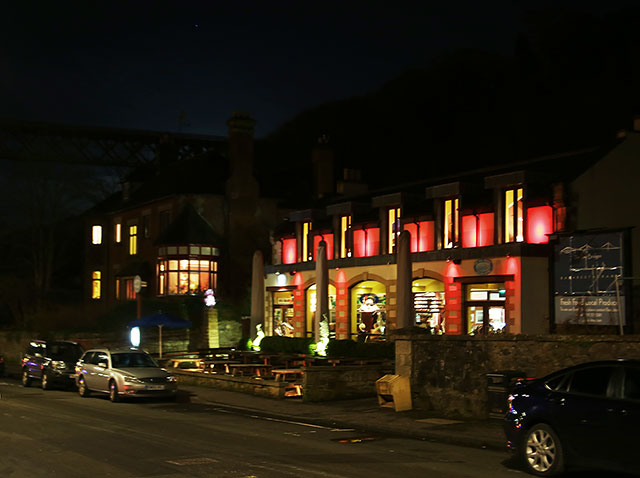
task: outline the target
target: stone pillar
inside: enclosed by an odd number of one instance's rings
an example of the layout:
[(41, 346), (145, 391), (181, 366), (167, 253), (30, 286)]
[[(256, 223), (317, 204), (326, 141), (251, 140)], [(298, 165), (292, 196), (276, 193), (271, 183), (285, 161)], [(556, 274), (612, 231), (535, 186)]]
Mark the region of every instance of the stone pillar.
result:
[(250, 336), (251, 340), (255, 339), (257, 334), (257, 326), (262, 325), (264, 332), (264, 313), (265, 309), (264, 288), (264, 266), (263, 255), (261, 251), (255, 251), (253, 257), (252, 279), (251, 294), (251, 315)]
[(415, 324), (415, 316), (413, 304), (412, 287), (412, 267), (410, 253), (410, 232), (405, 230), (400, 233), (397, 251), (397, 282), (396, 291), (397, 303), (396, 328), (400, 329), (410, 327)]

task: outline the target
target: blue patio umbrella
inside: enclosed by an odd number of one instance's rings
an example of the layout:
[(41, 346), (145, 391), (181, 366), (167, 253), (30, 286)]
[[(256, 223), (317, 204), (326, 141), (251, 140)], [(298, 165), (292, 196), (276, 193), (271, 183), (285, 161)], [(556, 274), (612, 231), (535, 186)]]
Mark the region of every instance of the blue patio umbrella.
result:
[(155, 313), (135, 320), (128, 323), (129, 327), (140, 327), (157, 326), (159, 331), (159, 358), (162, 358), (162, 327), (175, 328), (188, 328), (192, 326), (192, 322), (166, 313)]

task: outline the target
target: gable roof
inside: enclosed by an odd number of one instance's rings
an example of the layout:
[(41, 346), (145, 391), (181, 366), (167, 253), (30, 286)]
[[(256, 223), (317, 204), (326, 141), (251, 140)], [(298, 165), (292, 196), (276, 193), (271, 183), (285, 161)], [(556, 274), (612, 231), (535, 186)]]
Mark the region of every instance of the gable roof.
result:
[(191, 203), (187, 203), (181, 212), (171, 224), (162, 232), (159, 235), (155, 242), (155, 245), (203, 244), (221, 246), (222, 240), (205, 218), (199, 214)]

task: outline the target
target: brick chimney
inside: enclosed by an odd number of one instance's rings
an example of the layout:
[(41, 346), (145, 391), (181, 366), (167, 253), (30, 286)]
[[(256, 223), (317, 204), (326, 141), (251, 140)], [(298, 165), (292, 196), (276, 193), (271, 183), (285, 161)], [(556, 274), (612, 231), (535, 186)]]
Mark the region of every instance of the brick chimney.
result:
[(253, 140), (255, 121), (248, 112), (242, 111), (235, 111), (227, 122), (228, 127), (230, 171), (231, 176), (239, 174), (244, 176), (248, 176), (252, 175), (253, 169)]
[(312, 152), (312, 157), (314, 180), (314, 193), (317, 198), (320, 198), (332, 195), (335, 191), (334, 184), (334, 158), (333, 151), (329, 145), (329, 136), (323, 134), (318, 139), (316, 146)]

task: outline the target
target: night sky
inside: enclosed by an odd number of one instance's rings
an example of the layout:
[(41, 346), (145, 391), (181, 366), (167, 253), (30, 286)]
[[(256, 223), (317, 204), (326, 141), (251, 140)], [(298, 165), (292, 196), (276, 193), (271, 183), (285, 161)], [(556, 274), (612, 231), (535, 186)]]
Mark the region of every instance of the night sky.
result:
[(5, 2), (0, 19), (0, 117), (51, 122), (220, 135), (227, 135), (225, 122), (233, 110), (248, 110), (258, 122), (256, 137), (265, 136), (306, 108), (370, 92), (408, 68), (424, 66), (439, 55), (460, 48), (476, 48), (511, 55), (517, 33), (523, 29), (523, 14), (528, 7), (562, 6), (599, 13), (637, 2), (629, 1), (585, 2), (529, 1), (455, 2), (307, 1), (114, 1), (95, 2)]

